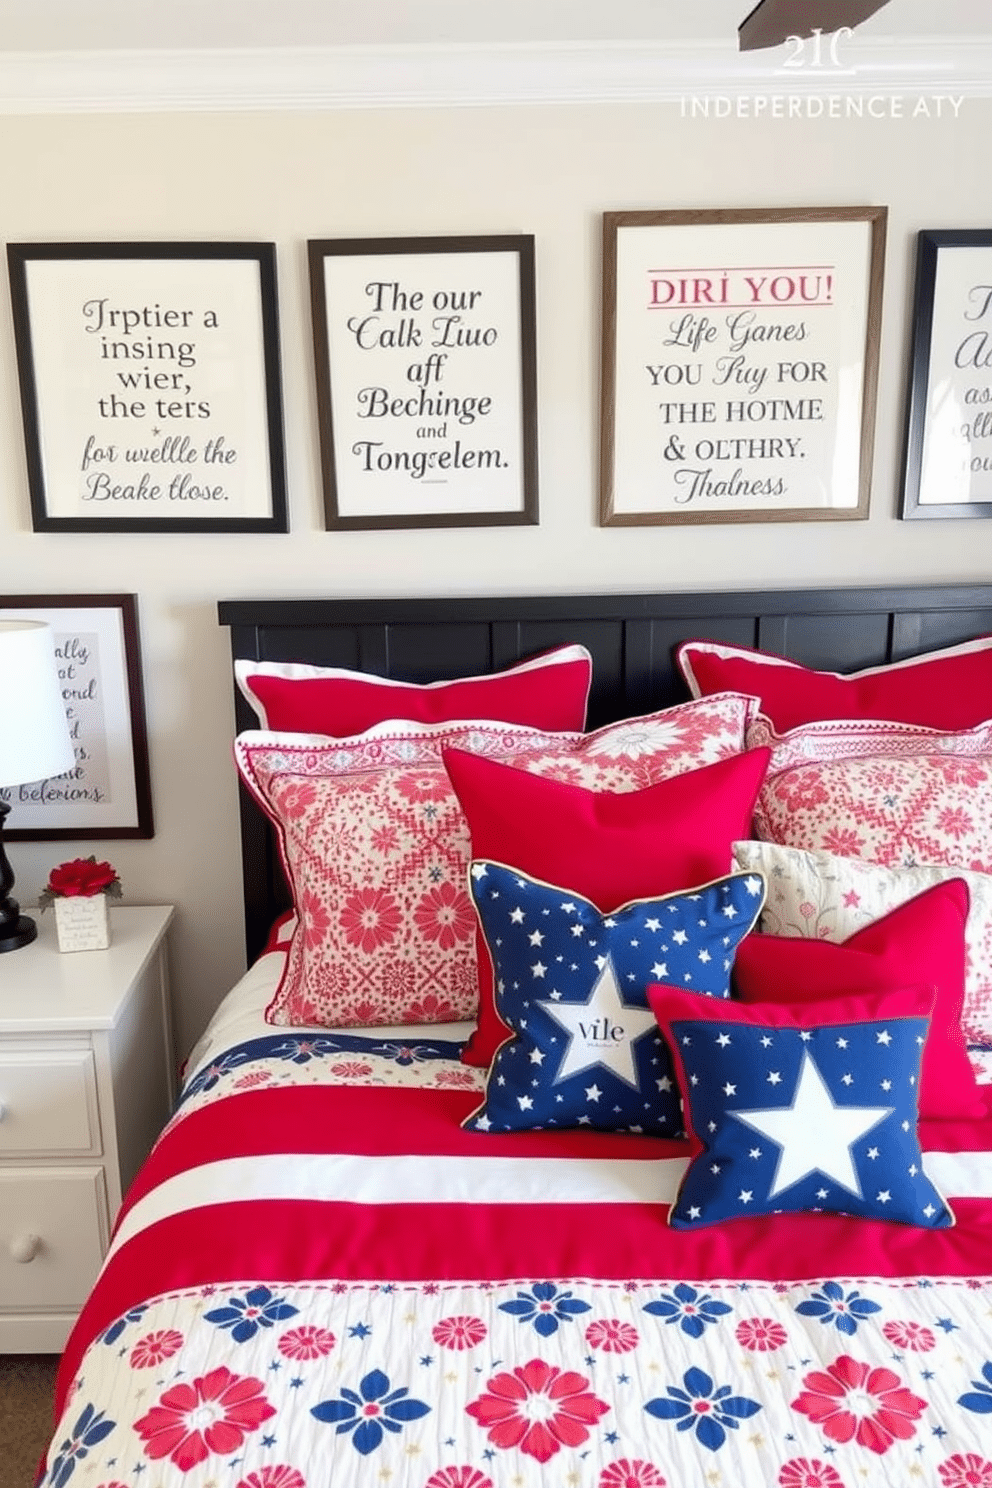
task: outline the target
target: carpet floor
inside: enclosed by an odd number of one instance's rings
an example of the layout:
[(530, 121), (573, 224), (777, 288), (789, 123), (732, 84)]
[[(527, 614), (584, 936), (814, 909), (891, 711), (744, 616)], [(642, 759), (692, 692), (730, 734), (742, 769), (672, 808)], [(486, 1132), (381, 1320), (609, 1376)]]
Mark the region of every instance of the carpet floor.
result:
[(38, 1463), (51, 1435), (53, 1388), (59, 1357), (55, 1355), (0, 1355), (0, 1488), (32, 1488)]

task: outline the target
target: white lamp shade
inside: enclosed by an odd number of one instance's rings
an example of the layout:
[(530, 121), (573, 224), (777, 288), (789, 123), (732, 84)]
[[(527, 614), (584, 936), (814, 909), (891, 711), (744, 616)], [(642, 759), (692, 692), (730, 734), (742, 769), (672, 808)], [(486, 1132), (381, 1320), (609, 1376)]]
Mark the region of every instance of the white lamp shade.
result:
[(59, 683), (52, 628), (47, 624), (26, 620), (0, 620), (0, 788), (56, 777), (74, 767), (75, 757)]

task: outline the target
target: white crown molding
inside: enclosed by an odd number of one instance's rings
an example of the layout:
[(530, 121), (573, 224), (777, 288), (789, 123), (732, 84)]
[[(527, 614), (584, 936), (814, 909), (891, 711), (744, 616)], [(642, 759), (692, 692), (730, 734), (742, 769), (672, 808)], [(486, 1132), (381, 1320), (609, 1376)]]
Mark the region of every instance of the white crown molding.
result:
[(786, 49), (740, 54), (733, 43), (606, 43), (463, 45), (163, 51), (0, 53), (0, 114), (104, 112), (247, 111), (588, 103), (682, 102), (693, 95), (721, 95), (737, 98), (846, 95), (944, 95), (962, 99), (992, 97), (992, 36), (847, 40), (840, 67), (806, 65), (786, 68)]

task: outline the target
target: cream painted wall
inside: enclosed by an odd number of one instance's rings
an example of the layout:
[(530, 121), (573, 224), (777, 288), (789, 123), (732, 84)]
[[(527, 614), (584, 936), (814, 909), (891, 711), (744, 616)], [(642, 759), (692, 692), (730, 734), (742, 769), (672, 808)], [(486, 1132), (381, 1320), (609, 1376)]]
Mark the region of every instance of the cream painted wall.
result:
[[(986, 523), (902, 523), (896, 520), (914, 237), (919, 228), (989, 226), (983, 207), (992, 103), (968, 100), (955, 119), (776, 122), (683, 120), (676, 105), (230, 115), (0, 117), (0, 221), (4, 240), (261, 239), (277, 243), (291, 525), (288, 536), (34, 534), (31, 529), (8, 301), (0, 300), (0, 589), (4, 592), (135, 592), (138, 597), (156, 824), (153, 840), (106, 844), (133, 902), (174, 901), (179, 911), (173, 942), (178, 1041), (185, 1052), (243, 966), (235, 778), (230, 759), (233, 713), (227, 634), (215, 622), (218, 598), (260, 595), (440, 595), (984, 580), (992, 567)], [(600, 213), (618, 208), (885, 203), (890, 209), (872, 510), (869, 522), (601, 530), (596, 521)], [(322, 531), (305, 257), (307, 237), (526, 232), (536, 235), (541, 523), (537, 528), (331, 534)], [(53, 863), (92, 844), (15, 843), (10, 849), (22, 901), (34, 898)]]

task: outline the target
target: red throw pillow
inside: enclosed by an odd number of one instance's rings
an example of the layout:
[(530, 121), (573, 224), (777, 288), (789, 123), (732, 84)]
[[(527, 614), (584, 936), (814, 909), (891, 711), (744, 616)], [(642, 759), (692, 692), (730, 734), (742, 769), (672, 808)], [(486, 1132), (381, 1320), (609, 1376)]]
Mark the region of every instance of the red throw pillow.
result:
[(805, 723), (828, 719), (881, 719), (947, 730), (968, 729), (992, 717), (992, 637), (986, 637), (897, 663), (846, 674), (813, 670), (779, 656), (709, 641), (688, 641), (677, 647), (676, 660), (695, 698), (729, 690), (758, 697), (762, 711), (782, 733)]
[(929, 1120), (979, 1116), (985, 1109), (968, 1056), (960, 1024), (964, 994), (965, 964), (965, 932), (970, 896), (964, 880), (951, 879), (923, 892), (839, 943), (756, 934), (746, 938), (738, 949), (733, 974), (736, 997), (745, 1002), (803, 1003), (857, 993), (870, 994), (899, 989), (914, 981), (935, 985), (936, 996), (921, 1072), (920, 1115)]
[[(471, 831), (472, 857), (493, 860), (584, 896), (604, 914), (635, 898), (653, 897), (705, 883), (726, 873), (733, 838), (747, 833), (768, 760), (768, 750), (754, 750), (662, 781), (643, 790), (620, 793), (591, 791), (449, 747), (442, 757)], [(487, 1067), (508, 1033), (495, 1011), (491, 962), (481, 930), (477, 936), (480, 994), (478, 1026), (463, 1055), (466, 1063)]]
[(584, 730), (592, 664), (589, 652), (579, 644), (560, 647), (499, 673), (422, 685), (403, 683), (361, 672), (299, 664), (237, 660), (234, 670), (238, 686), (259, 717), (261, 727), (273, 731), (319, 733), (338, 738), (357, 735), (388, 719), (429, 723), (478, 719), (515, 723), (550, 731), (580, 731)]

